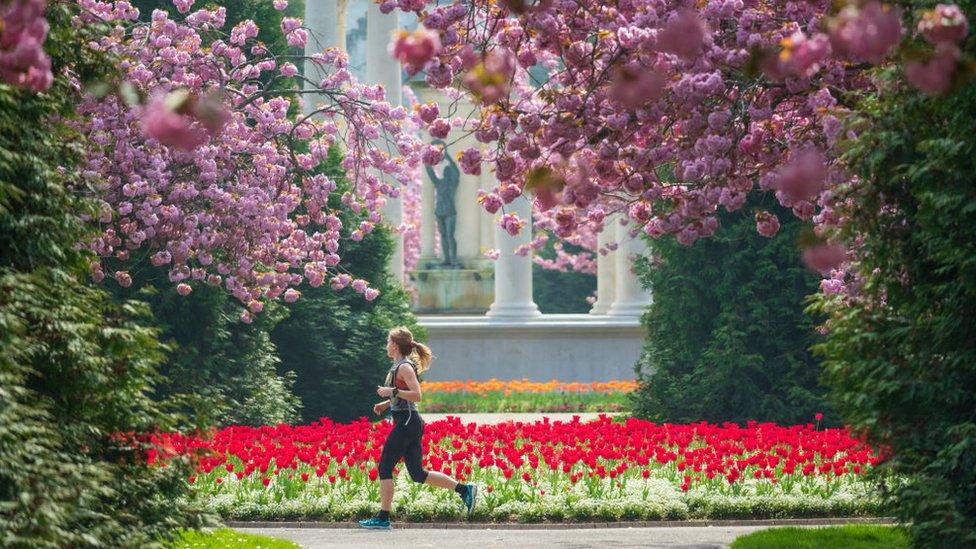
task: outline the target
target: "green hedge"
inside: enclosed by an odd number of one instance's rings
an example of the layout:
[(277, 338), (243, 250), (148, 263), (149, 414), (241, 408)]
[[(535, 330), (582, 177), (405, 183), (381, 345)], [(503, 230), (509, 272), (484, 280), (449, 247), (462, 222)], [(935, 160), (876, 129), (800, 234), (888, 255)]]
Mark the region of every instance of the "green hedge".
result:
[(54, 3), (47, 8), (51, 31), (44, 48), (51, 56), (56, 82), (47, 93), (30, 93), (0, 83), (0, 547), (146, 546), (172, 534), (175, 528), (204, 523), (184, 483), (190, 464), (179, 461), (164, 469), (147, 467), (144, 445), (126, 434), (176, 428), (178, 418), (152, 396), (165, 350), (148, 322), (146, 306), (135, 302), (117, 303), (105, 290), (88, 284), (87, 257), (73, 247), (85, 234), (76, 212), (89, 206), (75, 199), (68, 186), (82, 192), (79, 139), (58, 117), (71, 117), (78, 92), (64, 75), (63, 68), (69, 64), (81, 82), (104, 76), (111, 63), (86, 49), (89, 28), (73, 28), (66, 5)]
[[(849, 300), (842, 295), (822, 299), (819, 309), (830, 314), (827, 341), (820, 347), (825, 357), (826, 376), (840, 411), (855, 429), (863, 430), (870, 441), (883, 446), (890, 458), (882, 467), (912, 481), (890, 490), (893, 513), (910, 524), (916, 545), (938, 547), (976, 547), (976, 302), (976, 144), (972, 127), (976, 116), (976, 85), (962, 78), (954, 90), (941, 98), (929, 98), (910, 88), (891, 87), (890, 94), (866, 99), (860, 104), (859, 137), (851, 143), (848, 161), (862, 182), (847, 191), (855, 206), (841, 213), (850, 217), (846, 241), (860, 245), (859, 261), (853, 267), (860, 293)], [(958, 3), (970, 21), (976, 20), (976, 3), (971, 0)], [(969, 58), (976, 54), (976, 42), (971, 35), (962, 47)], [(882, 83), (892, 77), (896, 68), (876, 75)], [(909, 2), (909, 12), (932, 4)]]
[(795, 241), (804, 224), (787, 210), (774, 208), (783, 223), (778, 235), (770, 239), (757, 234), (752, 211), (758, 204), (748, 204), (741, 211), (719, 214), (721, 226), (716, 236), (699, 240), (688, 247), (669, 237), (652, 242), (654, 265), (648, 257), (638, 264), (640, 279), (653, 293), (654, 301), (642, 320), (648, 331), (644, 353), (636, 368), (640, 386), (632, 395), (634, 415), (654, 420), (680, 423), (704, 420), (717, 423), (727, 421), (743, 423), (751, 419), (789, 424), (811, 422), (816, 412), (824, 412), (831, 425), (840, 422), (827, 408), (826, 389), (818, 385), (819, 364), (808, 348), (819, 340), (812, 318), (803, 312), (807, 296), (817, 291), (817, 278), (801, 265)]

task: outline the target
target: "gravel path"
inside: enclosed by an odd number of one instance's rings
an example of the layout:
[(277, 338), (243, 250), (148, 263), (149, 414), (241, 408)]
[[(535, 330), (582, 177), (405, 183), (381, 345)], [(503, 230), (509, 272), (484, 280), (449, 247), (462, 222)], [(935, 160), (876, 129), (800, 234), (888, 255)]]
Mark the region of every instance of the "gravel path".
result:
[(358, 529), (316, 528), (234, 528), (240, 531), (291, 540), (308, 549), (327, 548), (367, 548), (386, 547), (419, 548), (480, 548), (487, 547), (512, 549), (535, 548), (715, 548), (726, 547), (737, 537), (769, 526), (690, 526), (686, 527), (600, 528), (550, 530), (541, 529), (523, 530), (483, 529), (395, 529), (390, 531), (374, 531)]

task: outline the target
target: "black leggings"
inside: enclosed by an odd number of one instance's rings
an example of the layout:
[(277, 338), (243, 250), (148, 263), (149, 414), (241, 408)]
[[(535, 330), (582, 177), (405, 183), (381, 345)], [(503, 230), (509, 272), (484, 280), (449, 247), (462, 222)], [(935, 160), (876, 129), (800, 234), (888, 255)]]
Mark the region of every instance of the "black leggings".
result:
[[(381, 453), (380, 462), (378, 467), (379, 479), (384, 480), (393, 478), (393, 468), (403, 457), (411, 479), (415, 482), (423, 483), (427, 480), (428, 472), (422, 468), (422, 439), (424, 427), (423, 421), (416, 412), (394, 411), (392, 415), (394, 426), (385, 442)], [(408, 416), (410, 420), (407, 424)]]

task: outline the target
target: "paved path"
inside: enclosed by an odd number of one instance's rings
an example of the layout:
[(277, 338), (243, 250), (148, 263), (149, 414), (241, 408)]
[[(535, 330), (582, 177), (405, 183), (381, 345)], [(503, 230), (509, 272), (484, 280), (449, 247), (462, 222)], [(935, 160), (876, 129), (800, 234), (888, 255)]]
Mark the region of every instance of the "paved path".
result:
[(523, 530), (488, 529), (395, 529), (391, 531), (379, 531), (339, 528), (235, 528), (240, 531), (291, 540), (308, 549), (329, 548), (355, 548), (370, 549), (378, 547), (451, 549), (456, 548), (504, 548), (509, 549), (540, 548), (726, 548), (736, 537), (769, 527), (764, 525), (750, 526), (702, 526), (629, 528), (625, 527), (547, 530), (543, 529)]
[[(552, 421), (558, 421), (567, 422), (572, 421), (573, 416), (579, 416), (582, 422), (590, 421), (599, 417), (600, 413), (589, 413), (585, 412), (571, 413), (442, 413), (425, 413), (421, 411), (422, 418), (429, 422), (444, 419), (449, 416), (459, 417), (463, 423), (494, 424), (503, 423), (507, 421), (535, 422), (547, 417)], [(605, 415), (612, 416), (617, 415), (616, 413), (605, 413)]]

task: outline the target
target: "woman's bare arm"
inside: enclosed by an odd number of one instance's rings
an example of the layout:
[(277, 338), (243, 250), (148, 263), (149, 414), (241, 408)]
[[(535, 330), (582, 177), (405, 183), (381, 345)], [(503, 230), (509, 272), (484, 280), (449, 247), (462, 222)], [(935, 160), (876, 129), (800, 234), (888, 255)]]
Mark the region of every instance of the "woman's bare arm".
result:
[(413, 367), (398, 368), (398, 378), (405, 382), (409, 390), (401, 390), (397, 392), (398, 397), (414, 402), (420, 402), (422, 398), (422, 394), (420, 384)]

